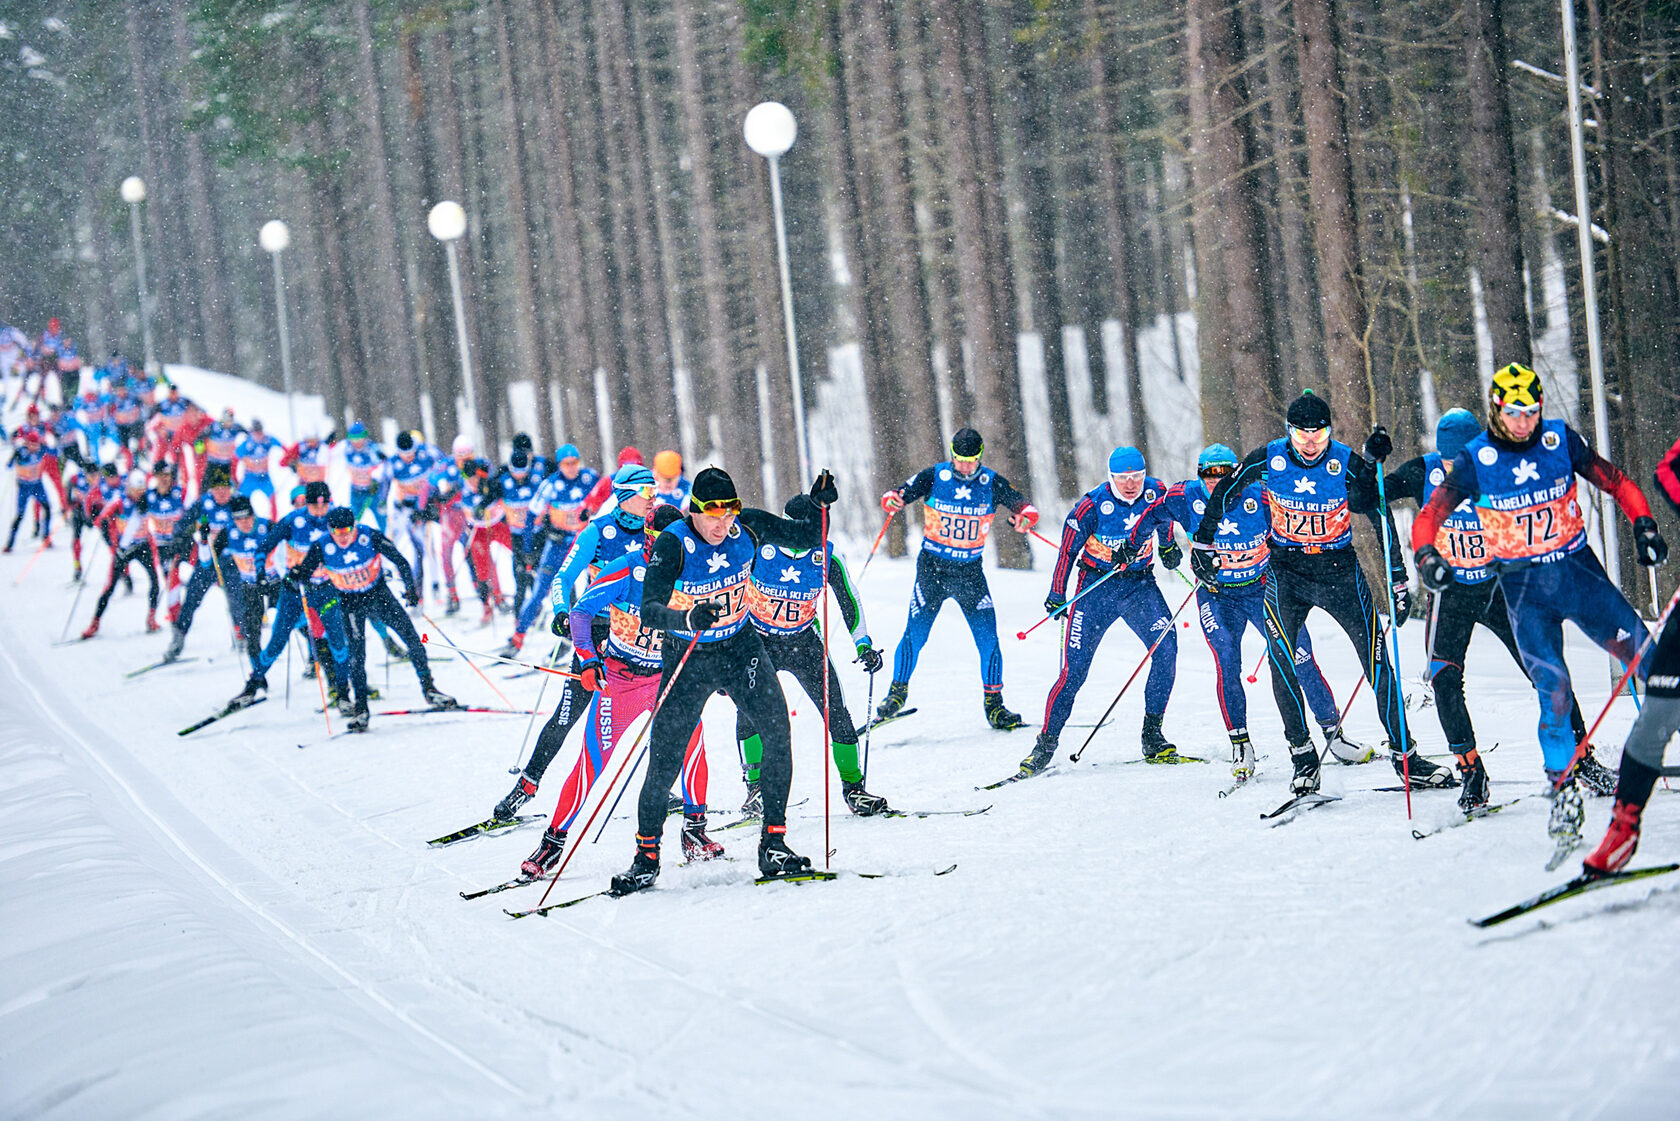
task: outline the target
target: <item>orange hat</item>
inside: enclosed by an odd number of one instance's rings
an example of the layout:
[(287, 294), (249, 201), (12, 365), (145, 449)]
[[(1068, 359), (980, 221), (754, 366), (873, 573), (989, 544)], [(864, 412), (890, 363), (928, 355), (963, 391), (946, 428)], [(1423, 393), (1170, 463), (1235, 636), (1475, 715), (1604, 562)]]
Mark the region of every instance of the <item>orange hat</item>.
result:
[(656, 455), (654, 461), (654, 470), (660, 475), (668, 477), (676, 477), (682, 473), (682, 456), (674, 450), (663, 450)]

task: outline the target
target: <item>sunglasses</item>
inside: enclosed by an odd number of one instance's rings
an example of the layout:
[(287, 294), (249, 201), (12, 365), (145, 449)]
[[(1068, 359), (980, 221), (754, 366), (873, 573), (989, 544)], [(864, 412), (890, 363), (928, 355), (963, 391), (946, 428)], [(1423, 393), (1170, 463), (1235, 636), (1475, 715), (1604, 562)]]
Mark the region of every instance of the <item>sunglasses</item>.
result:
[(1217, 464), (1201, 468), (1198, 473), (1200, 477), (1205, 478), (1209, 477), (1222, 478), (1234, 472), (1234, 466), (1227, 464)]
[(965, 465), (970, 465), (977, 464), (982, 457), (977, 455), (972, 457), (956, 456), (954, 455), (952, 461), (954, 464)]
[(1506, 417), (1514, 419), (1538, 415), (1542, 407), (1540, 403), (1525, 406), (1521, 405), (1505, 404), (1501, 406), (1501, 414)]
[(310, 506), (324, 504), (329, 504), (331, 500), (324, 498), (320, 498), (310, 499), (306, 498), (305, 503)]
[(708, 516), (738, 515), (743, 507), (742, 501), (738, 498), (704, 502), (691, 499), (690, 507), (693, 512)]
[(1290, 426), (1290, 431), (1292, 435), (1299, 436), (1305, 439), (1314, 440), (1329, 431), (1327, 427), (1306, 428)]

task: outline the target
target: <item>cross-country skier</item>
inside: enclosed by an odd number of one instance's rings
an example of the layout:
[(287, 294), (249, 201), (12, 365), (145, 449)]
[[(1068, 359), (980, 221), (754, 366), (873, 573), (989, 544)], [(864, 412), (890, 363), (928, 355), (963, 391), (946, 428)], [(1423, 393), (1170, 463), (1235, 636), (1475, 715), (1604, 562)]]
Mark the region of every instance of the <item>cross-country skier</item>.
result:
[[(529, 504), (529, 514), (535, 525), (533, 535), (542, 541), (542, 551), (533, 576), (533, 594), (525, 603), (517, 618), (514, 634), (509, 641), (509, 648), (515, 652), (521, 648), (525, 636), (550, 596), (551, 584), (572, 552), (575, 539), (584, 532), (591, 516), (585, 509), (586, 499), (597, 486), (598, 474), (583, 464), (575, 445), (565, 444), (557, 451), (558, 467), (555, 473), (542, 480)], [(594, 562), (594, 550), (588, 548), (582, 552), (578, 570), (572, 573), (563, 598), (568, 598), (583, 565)], [(641, 512), (627, 529), (632, 535), (639, 534), (646, 511)], [(608, 483), (608, 496), (612, 495), (618, 486), (616, 474)], [(651, 473), (640, 467), (651, 486)], [(556, 633), (565, 631), (563, 621)]]
[[(537, 559), (534, 545), (534, 522), (529, 509), (541, 482), (533, 472), (530, 453), (527, 449), (514, 448), (508, 464), (494, 480), (501, 493), (501, 501), (512, 550), (512, 566), (515, 579), (514, 613), (516, 618), (522, 615), (533, 590), (533, 572)], [(512, 647), (517, 651), (520, 645), (516, 643)]]
[(43, 480), (47, 455), (38, 430), (31, 428), (25, 432), (23, 444), (15, 449), (8, 465), (14, 470), (17, 491), (16, 512), (5, 546), (0, 552), (10, 553), (13, 549), (17, 533), (31, 502), (35, 503), (44, 520), (43, 547), (50, 547), (51, 507)]
[(396, 436), (396, 453), (386, 464), (391, 479), (388, 535), (394, 540), (407, 541), (412, 552), (417, 585), (424, 588), (426, 552), (425, 528), (430, 487), (429, 478), (433, 462), (430, 450), (411, 432), (403, 431)]
[(281, 448), (280, 442), (265, 433), (261, 419), (252, 419), (248, 430), (239, 439), (236, 445), (236, 453), (240, 470), (239, 495), (249, 498), (260, 492), (267, 498), (270, 521), (278, 517), (278, 505), (270, 472), (270, 457), (273, 452)]
[[(776, 670), (790, 674), (816, 706), (823, 704), (826, 673), (830, 745), (846, 806), (857, 816), (870, 816), (889, 810), (885, 798), (867, 791), (859, 761), (859, 734), (845, 702), (840, 681), (825, 647), (818, 622), (827, 553), (827, 583), (858, 659), (871, 675), (883, 666), (883, 658), (870, 639), (861, 604), (843, 562), (828, 541), (823, 549), (805, 550), (764, 545), (759, 548), (747, 590), (747, 605), (753, 627), (759, 632), (766, 655)], [(744, 810), (755, 815), (762, 812), (761, 771), (763, 741), (746, 712), (738, 711), (736, 732), (746, 773), (748, 795)], [(808, 499), (796, 495), (783, 510), (790, 519), (802, 518)]]
[[(262, 650), (261, 625), (267, 601), (263, 589), (266, 578), (266, 557), (259, 551), (271, 527), (270, 522), (256, 517), (250, 498), (235, 494), (228, 505), (232, 523), (217, 531), (209, 546), (212, 552), (220, 558), (219, 563), (230, 584), (237, 582), (239, 589), (238, 597), (230, 597), (230, 603), (237, 606), (236, 620), (248, 660), (254, 669), (258, 664)], [(256, 690), (251, 688), (248, 695), (254, 698)]]
[(199, 481), (201, 486), (211, 467), (222, 467), (231, 481), (234, 477), (240, 441), (246, 430), (238, 424), (233, 408), (226, 408), (221, 413), (219, 419), (208, 427), (203, 434), (203, 454), (199, 460)]
[(614, 895), (649, 888), (658, 876), (661, 835), (671, 788), (680, 771), (685, 748), (709, 697), (721, 690), (749, 716), (764, 741), (761, 781), (765, 809), (757, 862), (763, 876), (789, 875), (809, 870), (811, 862), (786, 846), (786, 806), (792, 775), (789, 723), (784, 697), (757, 630), (748, 624), (747, 591), (755, 555), (764, 545), (813, 550), (823, 545), (819, 506), (832, 504), (838, 495), (831, 475), (826, 471), (816, 480), (800, 518), (788, 519), (757, 509), (743, 509), (732, 478), (720, 468), (706, 468), (694, 478), (687, 517), (659, 534), (645, 579), (641, 616), (644, 624), (667, 632), (662, 648), (661, 701), (653, 718), (648, 765), (638, 804), (637, 850), (630, 868), (611, 880)]
[(386, 456), (379, 444), (371, 440), (367, 426), (358, 420), (348, 430), (344, 457), (351, 483), (349, 507), (359, 521), (365, 512), (371, 511), (382, 533), (387, 525), (382, 499), (386, 475), (384, 467)]
[(1421, 580), (1434, 591), (1446, 590), (1454, 580), (1453, 568), (1435, 545), (1443, 525), (1466, 499), (1474, 500), (1489, 561), (1498, 567), (1516, 645), (1540, 699), (1539, 738), (1547, 774), (1554, 784), (1548, 832), (1561, 855), (1580, 845), (1584, 808), (1574, 775), (1566, 775), (1577, 743), (1569, 727), (1573, 694), (1562, 643), (1562, 622), (1573, 621), (1586, 635), (1626, 665), (1649, 633), (1640, 617), (1606, 575), (1595, 553), (1590, 549), (1575, 480), (1577, 474), (1609, 493), (1632, 522), (1635, 557), (1642, 566), (1660, 564), (1668, 551), (1638, 485), (1594, 451), (1564, 421), (1542, 419), (1542, 385), (1535, 371), (1514, 362), (1496, 372), (1490, 386), (1489, 427), (1468, 442), (1413, 524), (1412, 543)]
[(893, 680), (876, 716), (883, 719), (899, 713), (908, 698), (908, 686), (921, 649), (945, 600), (953, 598), (964, 613), (979, 653), (985, 715), (992, 728), (1007, 730), (1024, 726), (1020, 716), (1004, 707), (1002, 696), (1002, 653), (997, 639), (995, 610), (982, 564), (983, 548), (998, 507), (1012, 511), (1011, 526), (1024, 534), (1035, 526), (1040, 514), (1002, 475), (981, 466), (983, 439), (973, 428), (962, 428), (951, 440), (952, 459), (930, 466), (881, 496), (881, 507), (891, 515), (910, 501), (922, 500), (924, 532), (905, 631), (895, 653)]
[(680, 510), (685, 506), (691, 485), (683, 473), (683, 460), (679, 452), (667, 449), (656, 454), (653, 467), (656, 483), (655, 494), (656, 500), (676, 507)]
[[(1490, 783), (1476, 745), (1475, 732), (1464, 696), (1464, 660), (1473, 629), (1478, 623), (1493, 633), (1522, 668), (1497, 570), (1489, 564), (1480, 518), (1473, 502), (1465, 501), (1449, 515), (1436, 538), (1436, 547), (1444, 549), (1453, 577), (1449, 586), (1435, 595), (1428, 622), (1429, 673), (1439, 719), (1450, 749), (1455, 755), (1462, 786), (1458, 804), (1468, 813), (1488, 803)], [(1456, 407), (1441, 416), (1436, 429), (1436, 451), (1412, 459), (1388, 474), (1385, 488), (1389, 503), (1409, 498), (1422, 507), (1445, 480), (1458, 453), (1483, 427), (1470, 411)], [(1591, 791), (1606, 796), (1613, 791), (1617, 776), (1593, 757), (1590, 747), (1578, 767), (1577, 775)], [(1586, 730), (1578, 704), (1572, 695), (1570, 721), (1575, 743), (1586, 739)]]
[[(1680, 728), (1680, 612), (1672, 612), (1653, 650), (1646, 655), (1649, 671), (1645, 701), (1624, 744), (1611, 821), (1599, 846), (1582, 862), (1586, 874), (1603, 875), (1622, 870), (1634, 854), (1638, 844), (1642, 814), (1662, 769), (1666, 746)], [(1653, 476), (1658, 491), (1680, 516), (1680, 439), (1665, 454)]]
[(208, 489), (190, 508), (177, 525), (170, 548), (174, 556), (187, 556), (194, 551), (192, 537), (198, 537), (197, 561), (188, 580), (182, 604), (173, 624), (171, 638), (162, 660), (167, 664), (178, 660), (199, 605), (213, 584), (221, 584), (232, 617), (237, 621), (243, 614), (240, 599), (243, 589), (234, 574), (222, 570), (219, 553), (209, 547), (210, 539), (233, 523), (232, 507), (233, 489), (225, 467), (217, 466), (207, 472)]
[(1192, 545), (1192, 568), (1204, 585), (1216, 589), (1223, 557), (1214, 544), (1220, 527), (1256, 481), (1263, 484), (1272, 515), (1268, 539), (1271, 571), (1264, 587), (1271, 681), (1295, 768), (1290, 788), (1298, 794), (1319, 790), (1321, 758), (1306, 728), (1306, 703), (1295, 670), (1295, 640), (1314, 606), (1331, 615), (1352, 641), (1370, 682), (1388, 738), (1393, 766), (1415, 788), (1456, 786), (1452, 771), (1425, 760), (1403, 735), (1403, 699), (1398, 679), (1389, 661), (1375, 604), (1352, 544), (1352, 514), (1369, 516), (1378, 532), (1392, 534), (1394, 563), (1390, 571), (1398, 627), (1410, 612), (1407, 577), (1392, 523), (1378, 502), (1375, 471), (1371, 463), (1331, 437), (1329, 405), (1308, 391), (1291, 403), (1287, 412), (1288, 434), (1252, 451), (1211, 494)]
[(101, 621), (119, 577), (125, 575), (130, 564), (139, 560), (149, 580), (146, 629), (149, 633), (160, 630), (155, 615), (159, 597), (158, 560), (156, 545), (147, 527), (146, 509), (156, 492), (148, 490), (146, 474), (134, 469), (127, 477), (123, 492), (110, 500), (95, 518), (95, 525), (114, 536), (111, 572), (98, 600), (93, 618), (81, 635), (82, 639), (90, 639), (98, 633)]

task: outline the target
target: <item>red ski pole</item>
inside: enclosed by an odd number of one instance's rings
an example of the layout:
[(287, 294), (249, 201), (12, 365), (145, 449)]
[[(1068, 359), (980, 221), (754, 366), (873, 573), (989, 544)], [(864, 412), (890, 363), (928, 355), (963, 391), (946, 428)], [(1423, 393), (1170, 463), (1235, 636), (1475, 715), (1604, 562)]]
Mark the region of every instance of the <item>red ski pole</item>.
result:
[(518, 666), (528, 670), (535, 670), (552, 675), (581, 680), (581, 675), (566, 671), (557, 670), (550, 667), (526, 662), (487, 652), (471, 650), (456, 646), (447, 640), (433, 643), (427, 635), (422, 633), (421, 640), (423, 644), (441, 646), (471, 657), (479, 657)]
[[(858, 575), (860, 580), (873, 558), (883, 540), (889, 526), (898, 511), (896, 509), (891, 511), (878, 532), (867, 558)], [(826, 525), (826, 509), (825, 511), (825, 527)]]
[(822, 698), (824, 733), (819, 761), (824, 777), (825, 869), (829, 867), (832, 850), (830, 842), (830, 777), (827, 757), (830, 749), (830, 709), (829, 678), (831, 671), (829, 655), (828, 526), (828, 508), (825, 504), (821, 509), (822, 537), (822, 610), (823, 666), (823, 694)]
[[(492, 690), (504, 703), (510, 709), (516, 707), (488, 677), (483, 671), (468, 659), (468, 665)], [(454, 649), (460, 649), (454, 645), (445, 632), (426, 614), (422, 611), (422, 618), (434, 629), (438, 630), (444, 637), (445, 643)], [(561, 672), (559, 671), (549, 671), (552, 672)]]

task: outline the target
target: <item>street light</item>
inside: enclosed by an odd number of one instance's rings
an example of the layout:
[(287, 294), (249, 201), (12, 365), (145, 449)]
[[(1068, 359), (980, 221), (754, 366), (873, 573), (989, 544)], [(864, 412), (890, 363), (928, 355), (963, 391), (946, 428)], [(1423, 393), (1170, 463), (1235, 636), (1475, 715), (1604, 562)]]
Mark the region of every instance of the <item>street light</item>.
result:
[(259, 245), (270, 254), (273, 262), (275, 286), (275, 297), (278, 325), (284, 389), (286, 395), (291, 439), (295, 441), (299, 438), (293, 394), (288, 325), (284, 297), (284, 285), (281, 254), (290, 244), (289, 228), (282, 220), (271, 220), (263, 225), (259, 232)]
[(481, 442), (477, 414), (468, 335), (465, 319), (463, 292), (460, 279), (456, 243), (466, 230), (466, 214), (459, 203), (446, 200), (435, 205), (429, 213), (427, 221), (429, 231), (446, 248), (467, 417), (461, 429), (473, 438), (476, 449)]
[(743, 123), (744, 138), (749, 148), (769, 161), (774, 216), (791, 385), (796, 440), (802, 479), (809, 481), (811, 475), (806, 434), (801, 372), (799, 366), (783, 205), (779, 173), (779, 158), (793, 146), (797, 133), (796, 121), (790, 110), (780, 102), (768, 101), (759, 104), (749, 111)]
[(130, 176), (122, 181), (120, 188), (121, 198), (130, 205), (132, 230), (136, 262), (141, 325), (143, 334), (144, 366), (149, 377), (155, 378), (158, 372), (154, 359), (153, 342), (149, 318), (146, 272), (139, 211), (140, 204), (146, 199), (146, 189), (144, 181), (139, 176)]

